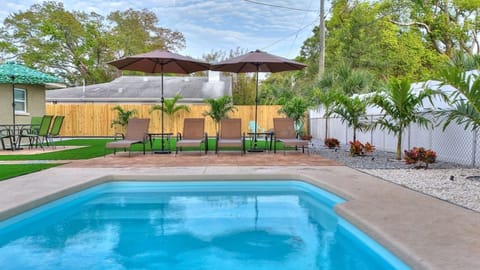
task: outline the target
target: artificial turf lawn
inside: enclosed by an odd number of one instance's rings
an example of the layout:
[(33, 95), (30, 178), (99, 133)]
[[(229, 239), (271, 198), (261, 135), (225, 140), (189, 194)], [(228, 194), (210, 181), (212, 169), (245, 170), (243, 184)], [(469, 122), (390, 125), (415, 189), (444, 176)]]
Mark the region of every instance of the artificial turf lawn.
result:
[[(61, 149), (63, 145), (64, 146), (85, 146), (85, 147), (54, 152), (47, 153), (43, 153), (31, 155), (0, 155), (0, 160), (68, 160), (87, 159), (105, 155), (105, 144), (111, 139), (74, 139), (72, 140), (66, 140), (55, 143), (56, 147)], [(111, 151), (107, 151), (107, 153), (111, 153)]]
[(0, 181), (2, 180), (27, 174), (46, 169), (60, 165), (59, 163), (55, 164), (48, 163), (50, 164), (1, 164), (0, 167)]
[[(74, 139), (70, 140), (65, 140), (55, 143), (56, 147), (61, 150), (62, 146), (85, 146), (81, 148), (64, 150), (55, 152), (34, 154), (35, 155), (0, 155), (0, 160), (73, 160), (88, 159), (103, 156), (107, 153), (108, 154), (112, 153), (111, 149), (105, 150), (105, 145), (107, 142), (114, 141), (111, 139)], [(215, 151), (215, 139), (209, 139), (209, 151)], [(166, 146), (165, 147), (173, 151), (175, 150), (175, 139), (170, 139), (169, 141), (170, 147)], [(132, 146), (132, 151), (143, 151), (142, 144), (137, 144)], [(156, 150), (160, 149), (160, 139), (154, 140), (153, 149)], [(185, 147), (183, 151), (198, 151), (199, 147)], [(258, 147), (264, 148), (265, 143), (262, 139), (257, 142)], [(151, 151), (149, 142), (146, 142), (146, 149), (147, 152)], [(246, 148), (250, 149), (250, 142), (246, 140)], [(277, 147), (278, 150), (283, 149), (280, 143)], [(236, 149), (234, 148), (222, 148), (222, 150), (227, 149)]]

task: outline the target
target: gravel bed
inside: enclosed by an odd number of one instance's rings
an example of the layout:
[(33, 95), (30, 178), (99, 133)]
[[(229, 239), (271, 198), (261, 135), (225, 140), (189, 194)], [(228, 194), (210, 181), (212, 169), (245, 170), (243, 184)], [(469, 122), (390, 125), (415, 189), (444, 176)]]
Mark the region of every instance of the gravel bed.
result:
[(395, 160), (395, 153), (375, 150), (371, 155), (351, 157), (348, 152), (349, 146), (344, 146), (335, 150), (324, 147), (322, 141), (312, 140), (311, 152), (315, 152), (325, 158), (331, 159), (347, 166), (408, 188), (475, 211), (480, 212), (480, 169), (452, 163), (444, 162), (438, 162), (429, 165), (429, 169), (416, 169), (402, 161)]

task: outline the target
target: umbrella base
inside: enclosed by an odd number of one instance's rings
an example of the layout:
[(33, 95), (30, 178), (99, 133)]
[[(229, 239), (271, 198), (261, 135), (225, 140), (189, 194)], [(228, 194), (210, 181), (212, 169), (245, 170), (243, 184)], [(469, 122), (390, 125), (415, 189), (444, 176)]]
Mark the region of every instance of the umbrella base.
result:
[(154, 154), (169, 154), (172, 152), (169, 150), (157, 150), (159, 151), (154, 151)]

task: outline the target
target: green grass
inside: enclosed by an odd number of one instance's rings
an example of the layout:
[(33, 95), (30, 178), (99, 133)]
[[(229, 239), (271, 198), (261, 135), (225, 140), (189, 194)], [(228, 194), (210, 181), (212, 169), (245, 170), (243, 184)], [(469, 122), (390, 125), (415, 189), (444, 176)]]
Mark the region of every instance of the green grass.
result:
[(46, 169), (60, 165), (62, 165), (57, 163), (58, 164), (1, 164), (0, 167), (0, 181), (2, 180), (27, 174)]
[[(0, 160), (76, 160), (87, 159), (104, 156), (105, 152), (105, 144), (113, 140), (109, 139), (73, 139), (71, 140), (66, 140), (56, 143), (57, 148), (62, 149), (62, 146), (85, 146), (81, 148), (65, 150), (55, 152), (34, 154), (32, 155), (0, 155)], [(209, 151), (212, 152), (215, 150), (215, 139), (211, 138), (209, 141)], [(169, 140), (170, 146), (166, 145), (166, 148), (175, 151), (175, 139)], [(153, 149), (157, 150), (161, 148), (160, 141), (158, 139), (154, 141)], [(138, 144), (132, 146), (132, 151), (142, 151), (142, 145)], [(185, 147), (183, 151), (199, 151), (199, 147)], [(258, 147), (265, 148), (265, 143), (262, 139), (257, 142)], [(151, 151), (150, 145), (147, 141), (146, 148), (147, 153)], [(246, 148), (250, 149), (250, 142), (246, 140)], [(281, 150), (283, 149), (281, 144), (277, 144), (277, 150)], [(222, 148), (222, 150), (237, 150), (234, 148)], [(107, 154), (112, 153), (112, 149), (107, 149)]]
[[(63, 145), (64, 146), (86, 146), (81, 148), (60, 151), (47, 153), (43, 153), (31, 155), (4, 155), (0, 156), (0, 160), (67, 160), (88, 159), (96, 157), (103, 156), (105, 152), (105, 144), (112, 140), (108, 139), (74, 139), (72, 140), (66, 140), (56, 143), (57, 148), (61, 149)], [(111, 152), (109, 149), (107, 153)]]

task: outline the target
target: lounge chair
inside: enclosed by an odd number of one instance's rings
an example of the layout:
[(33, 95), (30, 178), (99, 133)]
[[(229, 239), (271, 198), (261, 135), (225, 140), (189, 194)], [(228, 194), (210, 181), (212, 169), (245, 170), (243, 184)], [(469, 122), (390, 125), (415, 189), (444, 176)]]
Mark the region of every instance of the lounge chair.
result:
[(208, 136), (204, 129), (205, 125), (205, 121), (204, 118), (185, 118), (184, 121), (183, 134), (178, 132), (177, 136), (176, 149), (176, 154), (178, 154), (179, 148), (181, 152), (183, 147), (194, 146), (200, 146), (200, 155), (202, 151), (201, 148), (201, 144), (204, 143), (205, 145), (205, 155), (208, 151)]
[(65, 117), (57, 115), (54, 119), (50, 130), (47, 136), (47, 143), (49, 139), (51, 143), (54, 148), (55, 148), (55, 145), (53, 139), (56, 138), (60, 138), (60, 131)]
[(218, 154), (219, 147), (240, 147), (241, 152), (242, 156), (245, 152), (245, 134), (242, 134), (241, 119), (236, 118), (234, 119), (222, 119), (220, 122), (220, 131), (217, 135), (216, 140), (216, 148), (215, 153)]
[[(289, 118), (274, 118), (274, 130), (275, 142), (282, 142), (284, 150), (285, 155), (285, 147), (295, 147), (296, 150), (298, 147), (302, 147), (302, 153), (304, 153), (305, 147), (309, 145), (309, 141), (305, 140), (301, 140), (297, 138), (297, 133), (296, 133), (293, 119)], [(274, 143), (274, 153), (276, 153), (276, 143)]]
[(147, 140), (148, 136), (148, 131), (149, 127), (150, 119), (144, 119), (134, 118), (129, 120), (126, 128), (126, 132), (122, 140), (107, 143), (105, 147), (105, 155), (106, 153), (106, 149), (113, 149), (113, 153), (116, 154), (116, 149), (123, 148), (125, 152), (128, 147), (129, 150), (129, 157), (131, 154), (131, 146), (134, 144), (143, 144), (143, 154), (145, 154), (145, 144)]
[(50, 127), (53, 117), (52, 115), (44, 115), (41, 120), (40, 124), (37, 129), (33, 126), (27, 130), (22, 130), (19, 138), (20, 142), (22, 138), (28, 138), (29, 142), (29, 148), (32, 148), (35, 143), (35, 147), (36, 147), (40, 146), (43, 150), (43, 142), (47, 142), (46, 143), (48, 147), (48, 142), (47, 138)]

